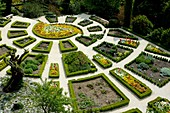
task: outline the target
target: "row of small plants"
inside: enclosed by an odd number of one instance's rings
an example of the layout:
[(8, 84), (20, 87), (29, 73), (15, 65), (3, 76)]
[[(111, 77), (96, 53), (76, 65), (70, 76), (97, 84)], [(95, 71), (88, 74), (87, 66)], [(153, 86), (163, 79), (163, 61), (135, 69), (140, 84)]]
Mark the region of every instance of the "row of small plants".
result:
[(102, 28), (98, 25), (96, 26), (92, 26), (87, 28), (87, 29), (89, 32), (93, 32), (102, 31)]
[[(67, 52), (77, 50), (79, 48), (69, 39), (67, 40), (63, 40), (59, 41), (59, 45), (61, 53), (62, 52)], [(71, 47), (65, 47), (64, 43), (68, 43)]]
[(49, 71), (49, 77), (52, 78), (59, 78), (59, 67), (58, 63), (51, 63)]
[(77, 18), (78, 17), (68, 16), (67, 15), (65, 22), (68, 23), (73, 23)]
[(78, 36), (80, 37), (76, 37), (76, 40), (83, 44), (83, 45), (88, 46), (89, 46), (97, 41), (97, 39), (96, 38), (92, 38), (88, 36)]
[(121, 113), (142, 113), (138, 108), (134, 108), (129, 110), (128, 110), (124, 112)]
[(127, 40), (128, 39), (124, 40), (120, 39), (120, 42), (119, 40), (118, 44), (128, 46), (133, 48), (137, 48), (139, 46), (140, 42), (129, 39)]
[(0, 18), (0, 27), (3, 27), (7, 25), (11, 20), (10, 19)]
[(88, 18), (95, 21), (101, 24), (106, 27), (109, 26), (109, 22), (97, 16), (94, 16), (92, 15)]
[(12, 23), (11, 26), (13, 28), (28, 28), (30, 24), (29, 22), (16, 21)]
[(99, 54), (95, 54), (97, 55), (93, 55), (93, 60), (97, 62), (98, 64), (104, 68), (108, 68), (112, 66), (112, 62), (105, 58), (101, 55)]
[(93, 23), (94, 22), (87, 19), (85, 19), (81, 21), (77, 24), (84, 27)]
[(9, 37), (7, 38), (13, 38), (23, 36), (28, 35), (28, 34), (26, 30), (8, 30), (7, 36)]
[(111, 75), (112, 75), (119, 81), (123, 84), (129, 89), (138, 97), (141, 99), (146, 97), (150, 95), (151, 95), (152, 91), (150, 88), (140, 81), (122, 69), (120, 68), (116, 68), (110, 71)]
[[(80, 107), (78, 106), (82, 104), (78, 104), (76, 100), (73, 104), (74, 110), (74, 112), (82, 113), (87, 112), (101, 112), (114, 109), (127, 105), (129, 103), (129, 99), (119, 90), (119, 88), (114, 85), (104, 73), (100, 73), (100, 74), (84, 78), (82, 78), (75, 80), (69, 80), (68, 84), (69, 86), (70, 96), (73, 98), (77, 98), (75, 92), (74, 93), (73, 83), (81, 83), (86, 81), (93, 80), (100, 77), (106, 81), (109, 85), (109, 87), (112, 87), (117, 94), (121, 96), (120, 97), (123, 99), (121, 101), (114, 103), (109, 104), (105, 106), (97, 107), (95, 107), (91, 109), (79, 109)], [(89, 101), (91, 102), (86, 104), (94, 105), (96, 103), (93, 103), (93, 100), (91, 100)]]

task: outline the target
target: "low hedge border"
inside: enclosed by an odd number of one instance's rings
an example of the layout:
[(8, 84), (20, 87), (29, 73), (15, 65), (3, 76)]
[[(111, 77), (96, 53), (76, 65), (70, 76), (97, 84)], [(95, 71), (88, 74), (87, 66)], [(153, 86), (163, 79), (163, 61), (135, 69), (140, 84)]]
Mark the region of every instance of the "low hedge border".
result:
[[(112, 66), (112, 62), (105, 58), (101, 55), (99, 54), (95, 54), (97, 55), (93, 55), (93, 60), (97, 62), (98, 64), (104, 68), (108, 68)], [(103, 64), (100, 60), (95, 57), (99, 56), (107, 60), (108, 64)]]
[(1, 24), (0, 22), (0, 27), (4, 27), (5, 26), (10, 22), (12, 21), (9, 19), (0, 18), (0, 21), (3, 20), (5, 21)]
[[(93, 51), (94, 50), (103, 55), (109, 58), (113, 61), (117, 63), (118, 62), (119, 62), (124, 59), (128, 56), (133, 52), (133, 49), (127, 48), (119, 45), (115, 45), (119, 48), (122, 48), (123, 49), (131, 51), (125, 56), (126, 55), (122, 56), (120, 59), (117, 59), (111, 56), (106, 53), (99, 50), (98, 47), (100, 47), (101, 44), (105, 42), (102, 42), (102, 43), (98, 45), (95, 47), (93, 47)], [(111, 42), (110, 44), (112, 44)], [(107, 43), (108, 43), (108, 42), (107, 41)]]
[[(14, 28), (28, 28), (30, 24), (29, 22), (16, 21), (12, 23), (11, 27)], [(17, 24), (16, 23), (18, 22), (23, 23), (27, 25)]]
[(1, 30), (0, 33), (0, 42), (2, 39), (1, 34)]
[(145, 49), (145, 51), (149, 52), (160, 55), (168, 57), (170, 57), (170, 54), (166, 53), (167, 52), (160, 53), (153, 51), (149, 49), (146, 48), (150, 45), (154, 46), (152, 44), (148, 44)]
[[(59, 78), (59, 66), (58, 63), (51, 63), (51, 65), (50, 65), (50, 69), (49, 69), (49, 78)], [(55, 71), (57, 71), (58, 73), (54, 73), (53, 75), (51, 71), (54, 69)], [(58, 66), (56, 68), (55, 67), (53, 68), (52, 66), (55, 64), (56, 65)], [(55, 69), (54, 68), (55, 68)], [(57, 69), (56, 69), (57, 68)]]
[(130, 90), (139, 98), (142, 99), (150, 95), (151, 95), (152, 91), (148, 86), (145, 85), (147, 84), (142, 83), (142, 82), (131, 75), (122, 69), (120, 69), (129, 75), (132, 76), (135, 81), (139, 82), (142, 86), (146, 88), (146, 91), (144, 93), (140, 93), (140, 91), (139, 91), (129, 84), (118, 75), (114, 72), (114, 71), (118, 69), (119, 68), (114, 68), (116, 69), (113, 69), (109, 71), (112, 76), (113, 76), (119, 81), (123, 84)]
[[(68, 64), (65, 63), (64, 60), (67, 55), (68, 54), (62, 54), (62, 59), (64, 66), (65, 72), (67, 77), (74, 76), (82, 74), (85, 74), (97, 71), (97, 69), (95, 65), (89, 60), (87, 56), (86, 56), (89, 62), (90, 65), (91, 63), (91, 68), (88, 70), (82, 70), (74, 72), (72, 72), (70, 73), (68, 68)], [(84, 54), (83, 51), (82, 53)], [(80, 52), (81, 52), (81, 51), (80, 50)]]
[[(59, 42), (60, 51), (63, 52), (67, 52), (77, 50), (78, 48), (69, 38), (68, 40), (64, 40), (60, 41)], [(71, 44), (72, 47), (70, 48), (65, 48), (63, 42), (69, 42), (67, 43)]]
[(129, 110), (128, 110), (124, 112), (121, 113), (142, 113), (138, 108), (134, 108)]
[[(53, 43), (53, 41), (40, 41), (39, 43), (35, 45), (32, 49), (32, 51), (37, 52), (45, 53), (49, 53), (52, 47)], [(49, 43), (48, 48), (46, 49), (42, 49), (44, 50), (37, 48), (41, 43)]]
[[(82, 78), (75, 80), (76, 79), (70, 80), (68, 82), (69, 87), (70, 95), (72, 98), (76, 98), (76, 96), (74, 92), (73, 85), (71, 84), (79, 82), (87, 81), (95, 79), (99, 77), (102, 77), (110, 86), (111, 87), (122, 97), (120, 98), (123, 98), (121, 102), (119, 102), (105, 106), (104, 106), (100, 108), (94, 108), (90, 110), (91, 111), (95, 112), (95, 111), (99, 112), (99, 111), (101, 112), (110, 110), (118, 108), (123, 106), (128, 105), (130, 100), (125, 96), (115, 84), (111, 82), (107, 76), (103, 73), (99, 73), (101, 74), (91, 76), (89, 77)], [(76, 112), (85, 113), (89, 111), (89, 110), (82, 110), (78, 109), (78, 106), (76, 101), (74, 102), (73, 103), (73, 107), (75, 111)]]
[[(27, 31), (25, 30), (8, 30), (7, 36), (9, 37), (7, 38), (13, 38), (23, 36), (28, 35)], [(12, 35), (11, 32), (24, 32), (22, 34)]]
[[(17, 45), (18, 47), (23, 48), (27, 46), (36, 41), (36, 38), (34, 38), (30, 36), (29, 36), (27, 37), (26, 37), (16, 40), (13, 41), (13, 44)], [(32, 40), (25, 42), (27, 43), (21, 44), (17, 41), (19, 41), (24, 40), (25, 39), (30, 39)]]
[(84, 27), (93, 23), (94, 22), (86, 19), (84, 19), (84, 20), (79, 22), (78, 25), (79, 25), (83, 27)]
[(4, 60), (1, 60), (0, 63), (0, 71), (1, 71), (9, 65), (7, 64), (6, 64)]
[[(92, 26), (87, 28), (87, 29), (89, 32), (93, 32), (102, 31), (102, 28), (98, 25), (96, 26)], [(97, 29), (96, 30), (96, 28), (97, 28)]]
[[(65, 22), (72, 23), (77, 19), (77, 17), (67, 16)], [(69, 21), (69, 17), (70, 18), (74, 19), (71, 21)]]
[(120, 40), (118, 43), (118, 44), (130, 47), (135, 48), (137, 48), (139, 46), (140, 42), (136, 42), (137, 44), (137, 46), (132, 45), (124, 43), (123, 44)]
[(91, 39), (92, 38), (96, 38), (100, 40), (101, 39), (104, 37), (104, 34), (90, 34)]
[(102, 18), (92, 15), (88, 18), (95, 21), (101, 24), (105, 27), (108, 27), (109, 26), (109, 22), (107, 20), (103, 20)]
[[(166, 80), (162, 83), (155, 82), (154, 80), (148, 77), (146, 76), (148, 75), (145, 75), (137, 70), (136, 70), (129, 66), (133, 63), (134, 63), (136, 58), (135, 59), (131, 61), (127, 64), (126, 63), (124, 67), (138, 75), (145, 79), (158, 86), (159, 87), (161, 87), (168, 83), (170, 80), (170, 78)], [(160, 57), (156, 56), (152, 56), (155, 58), (163, 61), (168, 62), (170, 63), (170, 60)], [(140, 53), (138, 57), (141, 55), (150, 55), (150, 54), (143, 52), (141, 54)]]
[[(0, 44), (0, 49), (2, 47), (6, 47), (7, 48), (11, 51), (16, 51), (14, 52), (18, 51), (14, 48), (6, 45), (7, 44), (2, 44), (1, 46)], [(3, 59), (3, 58), (8, 56), (10, 54), (6, 52), (6, 53), (0, 56), (0, 60)]]
[[(91, 39), (93, 38), (86, 36), (78, 36), (80, 37), (76, 37), (76, 40), (83, 44), (83, 45), (88, 46), (89, 46), (97, 41), (97, 39), (95, 38)], [(90, 42), (86, 42), (80, 39), (83, 38), (90, 39), (91, 41)]]
[[(48, 15), (44, 17), (51, 23), (58, 22), (58, 17), (54, 15)], [(55, 17), (57, 19), (55, 21), (51, 19), (51, 17)]]

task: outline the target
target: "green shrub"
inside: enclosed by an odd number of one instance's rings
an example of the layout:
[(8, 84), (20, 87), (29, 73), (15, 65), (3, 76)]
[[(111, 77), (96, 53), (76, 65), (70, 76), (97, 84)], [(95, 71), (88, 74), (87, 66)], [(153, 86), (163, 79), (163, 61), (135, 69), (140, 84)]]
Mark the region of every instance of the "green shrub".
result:
[(30, 68), (34, 71), (38, 69), (38, 66), (34, 64), (27, 64), (26, 66), (25, 64), (25, 69), (29, 69)]
[(164, 67), (163, 68), (162, 67), (160, 72), (161, 74), (159, 75), (164, 76), (169, 76), (170, 78), (170, 68)]
[(24, 69), (24, 73), (27, 74), (32, 74), (33, 70), (32, 68), (27, 68), (29, 69)]
[(137, 68), (144, 70), (150, 69), (149, 68), (149, 67), (146, 63), (142, 62), (136, 66), (139, 67)]
[(109, 27), (119, 27), (120, 26), (120, 22), (118, 18), (113, 18), (115, 19), (110, 19), (109, 22)]
[(154, 72), (158, 72), (159, 71), (157, 67), (153, 66), (151, 70)]

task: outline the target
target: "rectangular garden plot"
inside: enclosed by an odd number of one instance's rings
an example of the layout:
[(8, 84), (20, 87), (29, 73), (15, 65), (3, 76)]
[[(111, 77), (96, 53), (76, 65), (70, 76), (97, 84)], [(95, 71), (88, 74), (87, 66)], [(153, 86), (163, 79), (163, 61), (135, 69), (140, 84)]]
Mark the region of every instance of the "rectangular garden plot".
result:
[(111, 75), (112, 75), (119, 81), (123, 84), (129, 89), (138, 97), (141, 99), (146, 97), (150, 95), (151, 95), (152, 92), (150, 88), (140, 81), (122, 69), (120, 68), (116, 68), (110, 71)]
[(1, 45), (0, 46), (0, 59), (1, 59), (8, 56), (10, 51), (15, 51), (17, 50), (11, 47), (6, 45), (7, 44), (3, 44)]
[(59, 78), (59, 67), (58, 63), (51, 63), (49, 73), (49, 77), (52, 78)]
[(51, 23), (58, 22), (58, 17), (54, 15), (49, 15), (44, 17)]
[(145, 51), (151, 52), (152, 53), (161, 55), (170, 57), (170, 54), (161, 49), (157, 47), (152, 45), (153, 44), (148, 44), (146, 48), (145, 47)]
[(90, 19), (100, 23), (101, 24), (106, 27), (108, 27), (109, 23), (108, 21), (101, 18), (97, 16), (93, 16), (93, 15), (88, 18)]
[(72, 23), (78, 18), (76, 17), (67, 16), (65, 22)]
[(86, 46), (88, 46), (96, 42), (98, 40), (96, 38), (92, 38), (87, 36), (78, 36), (80, 37), (76, 37), (76, 40), (85, 45)]
[(78, 49), (76, 45), (69, 39), (67, 40), (65, 40), (59, 41), (60, 51), (63, 52), (73, 51)]
[(138, 108), (134, 108), (129, 110), (128, 110), (124, 112), (121, 113), (142, 113)]
[(0, 18), (0, 27), (3, 27), (8, 24), (11, 20), (2, 18)]
[(109, 110), (117, 108), (123, 106), (127, 105), (129, 103), (129, 99), (113, 84), (105, 74), (101, 73), (100, 74), (88, 77), (75, 80), (69, 80), (69, 86), (70, 94), (72, 98), (76, 98), (76, 100), (73, 104), (73, 106), (75, 110), (75, 112), (97, 112), (97, 111), (100, 112)]
[(93, 55), (93, 60), (97, 62), (98, 64), (104, 68), (108, 68), (112, 66), (112, 62), (105, 58), (101, 55), (99, 54), (95, 54), (97, 55)]
[(165, 84), (169, 82), (170, 78), (170, 61), (169, 61), (166, 59), (155, 56), (150, 55), (143, 52), (137, 57), (137, 58), (125, 65), (125, 67), (138, 75), (141, 76), (149, 81), (154, 84), (155, 84), (160, 87), (164, 86)]
[(131, 54), (133, 51), (132, 49), (126, 48), (122, 46), (111, 44), (113, 43), (103, 42), (102, 43), (95, 47), (93, 47), (94, 50), (107, 57), (116, 62), (118, 62), (122, 60)]
[(93, 38), (99, 39), (99, 40), (103, 38), (104, 34), (90, 34), (90, 36), (93, 40)]
[(35, 45), (32, 49), (32, 51), (45, 53), (49, 53), (51, 49), (53, 42), (54, 41), (40, 41), (39, 43)]
[(11, 27), (14, 28), (29, 28), (27, 27), (31, 24), (28, 22), (16, 21), (12, 23)]
[(102, 31), (102, 28), (99, 26), (91, 26), (93, 27), (89, 27), (86, 29), (90, 32), (93, 32)]
[(124, 40), (120, 39), (120, 42), (119, 40), (118, 44), (128, 46), (133, 48), (137, 48), (139, 46), (140, 42), (129, 39)]
[(83, 19), (85, 20), (79, 22), (78, 25), (79, 25), (84, 27), (93, 23), (94, 22), (87, 19)]
[(169, 113), (170, 111), (170, 101), (168, 99), (160, 97), (157, 97), (157, 98), (149, 102), (147, 108), (147, 113)]
[(77, 52), (73, 52), (66, 54), (62, 54), (62, 58), (65, 70), (66, 75), (67, 77), (72, 76), (83, 74), (84, 74), (97, 71), (96, 67), (95, 66), (88, 58), (83, 52), (79, 51)]
[(27, 46), (36, 41), (36, 39), (30, 36), (29, 36), (27, 37), (26, 37), (16, 40), (13, 41), (14, 44), (22, 48), (26, 47)]
[(27, 31), (25, 30), (8, 30), (8, 34), (7, 32), (8, 38), (13, 38), (23, 36), (28, 35)]
[(138, 40), (138, 38), (133, 36), (133, 35), (128, 34), (123, 31), (119, 29), (109, 29), (109, 31), (107, 35), (110, 36), (122, 38), (127, 38), (131, 39)]

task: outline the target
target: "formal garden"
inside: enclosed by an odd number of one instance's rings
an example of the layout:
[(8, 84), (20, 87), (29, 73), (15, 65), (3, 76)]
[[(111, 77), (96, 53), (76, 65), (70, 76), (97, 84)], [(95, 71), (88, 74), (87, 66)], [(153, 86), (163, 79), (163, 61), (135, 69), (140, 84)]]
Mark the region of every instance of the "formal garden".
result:
[[(0, 113), (90, 113), (170, 113), (170, 90), (168, 90), (170, 86), (170, 55), (169, 46), (170, 42), (168, 37), (170, 32), (169, 27), (169, 6), (169, 2), (161, 3), (156, 7), (161, 7), (161, 12), (153, 7), (151, 3), (147, 0), (148, 6), (144, 3), (140, 1), (136, 2), (119, 0), (117, 2), (109, 0), (104, 3), (94, 0), (96, 6), (92, 1), (86, 0), (80, 1), (72, 0), (68, 0), (52, 1), (22, 1), (12, 0), (11, 7), (9, 1), (4, 2), (0, 0), (0, 27)], [(146, 11), (144, 7), (153, 9), (158, 12)], [(149, 16), (146, 12), (150, 13)]]

